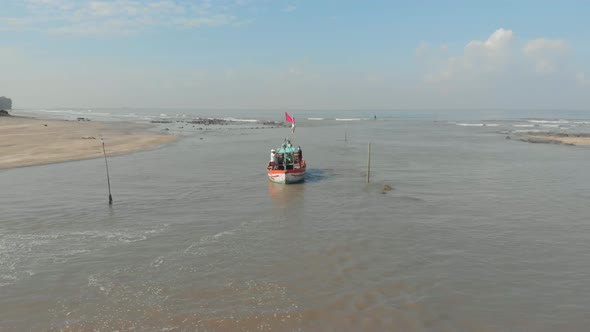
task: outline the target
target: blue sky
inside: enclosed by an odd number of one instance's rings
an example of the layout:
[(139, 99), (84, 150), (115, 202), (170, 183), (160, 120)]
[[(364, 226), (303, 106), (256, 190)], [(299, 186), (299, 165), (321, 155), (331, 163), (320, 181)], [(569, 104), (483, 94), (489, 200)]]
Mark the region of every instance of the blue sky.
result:
[(586, 16), (590, 11), (590, 3), (579, 1), (340, 1), (290, 1), (250, 0), (202, 1), (172, 0), (2, 0), (0, 12), (0, 94), (12, 97), (16, 107), (151, 107), (275, 109), (412, 109), (435, 108), (540, 108), (587, 109), (590, 104), (590, 25)]

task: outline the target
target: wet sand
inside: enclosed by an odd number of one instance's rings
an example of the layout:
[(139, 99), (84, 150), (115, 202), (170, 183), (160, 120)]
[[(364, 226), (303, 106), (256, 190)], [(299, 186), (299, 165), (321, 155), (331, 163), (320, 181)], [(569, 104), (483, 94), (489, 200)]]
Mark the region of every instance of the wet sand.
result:
[(157, 147), (175, 140), (175, 136), (148, 131), (148, 126), (129, 123), (88, 122), (48, 120), (20, 117), (1, 117), (0, 122), (0, 169), (53, 163), (101, 157), (103, 155), (101, 141), (101, 137), (104, 139), (107, 155), (117, 155), (144, 150)]

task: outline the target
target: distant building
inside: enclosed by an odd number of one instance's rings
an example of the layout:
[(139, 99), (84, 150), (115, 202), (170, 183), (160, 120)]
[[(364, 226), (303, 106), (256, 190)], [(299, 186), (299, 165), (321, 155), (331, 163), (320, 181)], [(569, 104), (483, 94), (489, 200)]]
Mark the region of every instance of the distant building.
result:
[(0, 97), (0, 110), (8, 110), (12, 109), (12, 101), (10, 98), (4, 97)]

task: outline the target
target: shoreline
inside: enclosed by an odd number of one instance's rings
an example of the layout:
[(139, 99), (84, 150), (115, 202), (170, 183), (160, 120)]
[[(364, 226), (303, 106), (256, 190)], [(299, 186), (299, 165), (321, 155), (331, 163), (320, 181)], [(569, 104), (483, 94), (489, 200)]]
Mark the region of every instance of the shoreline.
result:
[(0, 117), (0, 169), (6, 169), (99, 158), (103, 156), (101, 137), (104, 139), (107, 156), (113, 156), (148, 150), (173, 142), (178, 138), (174, 135), (155, 132), (149, 130), (152, 126), (126, 122), (98, 122), (55, 120), (48, 120), (30, 117), (12, 116)]
[(577, 146), (590, 146), (590, 134), (582, 133), (575, 133), (567, 134), (569, 133), (549, 132), (541, 132), (537, 133), (528, 133), (522, 137), (519, 138), (520, 141), (531, 143), (552, 144), (562, 145)]

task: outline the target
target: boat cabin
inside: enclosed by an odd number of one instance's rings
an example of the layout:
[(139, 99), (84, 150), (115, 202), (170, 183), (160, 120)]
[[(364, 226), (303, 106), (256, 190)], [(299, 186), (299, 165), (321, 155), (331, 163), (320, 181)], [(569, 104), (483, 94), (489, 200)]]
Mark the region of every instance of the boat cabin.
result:
[(287, 146), (282, 146), (276, 150), (277, 160), (276, 164), (269, 163), (269, 169), (278, 170), (290, 170), (304, 168), (305, 164), (304, 160), (299, 160), (299, 155), (297, 149), (293, 147)]

